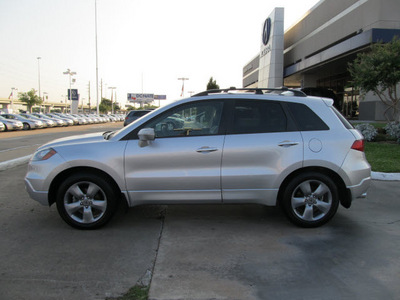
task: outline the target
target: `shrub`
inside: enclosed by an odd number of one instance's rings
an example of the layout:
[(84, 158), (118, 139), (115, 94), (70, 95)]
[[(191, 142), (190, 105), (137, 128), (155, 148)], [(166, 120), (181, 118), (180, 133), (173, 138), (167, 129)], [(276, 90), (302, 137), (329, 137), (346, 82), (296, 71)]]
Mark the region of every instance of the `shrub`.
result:
[(385, 127), (385, 129), (388, 135), (392, 137), (397, 139), (397, 143), (399, 143), (400, 145), (400, 123), (390, 122)]
[(377, 135), (377, 130), (373, 125), (366, 123), (361, 123), (363, 124), (358, 124), (354, 127), (361, 132), (364, 137), (366, 141), (370, 141), (374, 140)]

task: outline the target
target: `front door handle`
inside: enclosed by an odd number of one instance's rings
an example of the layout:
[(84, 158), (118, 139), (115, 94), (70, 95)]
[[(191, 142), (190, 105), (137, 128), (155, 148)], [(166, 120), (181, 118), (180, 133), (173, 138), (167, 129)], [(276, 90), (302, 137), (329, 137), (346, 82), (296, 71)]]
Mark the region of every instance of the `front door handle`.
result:
[(218, 149), (214, 147), (203, 146), (203, 147), (197, 149), (196, 152), (201, 153), (207, 153), (217, 151)]

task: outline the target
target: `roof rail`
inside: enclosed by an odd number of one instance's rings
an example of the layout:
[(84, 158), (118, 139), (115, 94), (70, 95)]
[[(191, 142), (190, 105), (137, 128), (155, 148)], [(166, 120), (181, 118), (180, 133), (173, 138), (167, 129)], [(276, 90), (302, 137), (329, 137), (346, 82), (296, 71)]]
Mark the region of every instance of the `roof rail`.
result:
[(231, 91), (242, 91), (251, 93), (252, 92), (255, 94), (265, 94), (264, 91), (270, 93), (272, 93), (280, 95), (287, 95), (289, 94), (285, 92), (289, 92), (294, 93), (290, 96), (306, 97), (305, 93), (301, 91), (293, 89), (290, 89), (286, 87), (274, 88), (241, 88), (229, 87), (231, 88), (221, 89), (214, 89), (201, 92), (194, 95), (192, 95), (192, 97), (201, 96), (207, 96), (211, 94), (223, 93), (227, 93)]

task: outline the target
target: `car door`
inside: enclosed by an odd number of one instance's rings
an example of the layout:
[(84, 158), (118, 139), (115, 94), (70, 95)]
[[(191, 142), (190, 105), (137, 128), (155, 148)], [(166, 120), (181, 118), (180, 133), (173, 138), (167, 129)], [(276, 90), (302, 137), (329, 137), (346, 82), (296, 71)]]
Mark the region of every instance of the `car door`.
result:
[(165, 203), (186, 202), (221, 202), (221, 161), (224, 139), (222, 131), (222, 123), (223, 101), (204, 101), (184, 104), (155, 117), (144, 124), (140, 128), (153, 128), (155, 132), (155, 140), (145, 147), (139, 147), (137, 138), (128, 141), (125, 154), (125, 174), (127, 191), (132, 202), (137, 204), (161, 201)]
[(293, 121), (287, 117), (284, 108), (280, 102), (275, 101), (249, 100), (237, 100), (231, 113), (232, 119), (225, 140), (222, 164), (222, 188), (223, 202), (230, 203), (247, 201), (253, 203), (260, 203), (270, 205), (275, 205), (276, 198), (280, 184), (288, 174), (302, 165), (303, 159), (303, 143), (301, 135), (295, 128)]

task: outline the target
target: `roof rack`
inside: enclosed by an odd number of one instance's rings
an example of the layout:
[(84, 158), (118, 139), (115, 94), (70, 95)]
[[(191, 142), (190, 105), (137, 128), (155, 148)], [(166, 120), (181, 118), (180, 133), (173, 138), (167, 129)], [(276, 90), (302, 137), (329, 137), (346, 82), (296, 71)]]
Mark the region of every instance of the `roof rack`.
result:
[[(286, 95), (302, 97), (306, 97), (305, 93), (301, 91), (293, 89), (290, 89), (286, 87), (274, 88), (243, 88), (229, 87), (231, 88), (221, 89), (214, 89), (201, 92), (194, 95), (192, 95), (192, 97), (201, 96), (207, 96), (211, 94), (223, 93), (227, 93), (231, 91), (242, 91), (250, 93), (252, 92), (255, 94), (261, 94), (261, 95), (265, 94), (264, 91), (270, 93), (272, 93), (285, 96)], [(286, 92), (290, 92), (294, 94), (291, 94)]]

